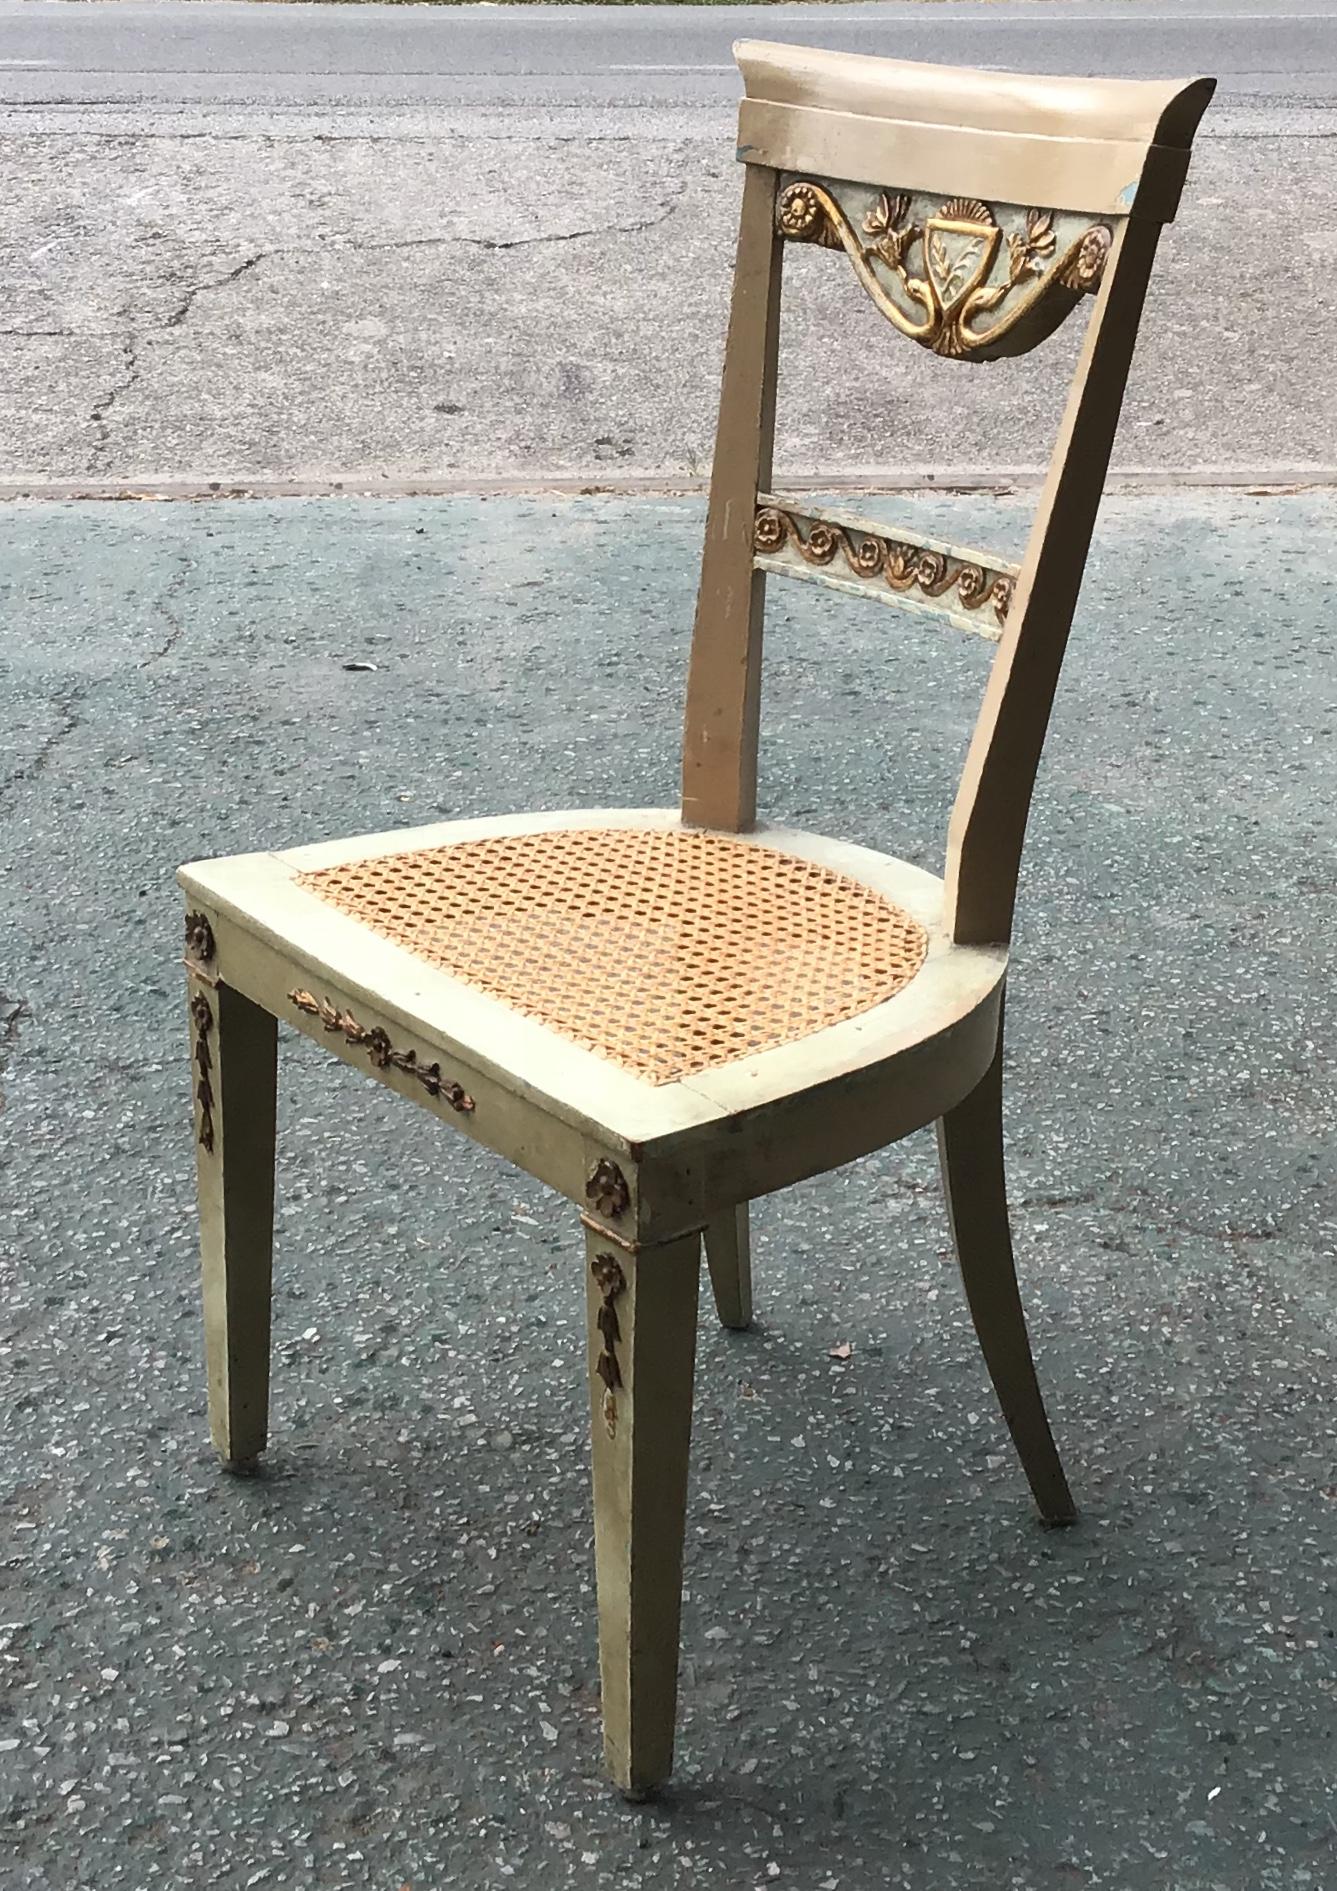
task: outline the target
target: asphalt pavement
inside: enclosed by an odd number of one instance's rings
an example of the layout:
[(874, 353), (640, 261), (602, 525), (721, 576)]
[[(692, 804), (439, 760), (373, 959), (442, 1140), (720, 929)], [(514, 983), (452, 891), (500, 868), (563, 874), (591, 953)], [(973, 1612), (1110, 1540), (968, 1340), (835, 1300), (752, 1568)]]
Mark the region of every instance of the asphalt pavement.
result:
[[(638, 1891), (1328, 1891), (1337, 1880), (1337, 1729), (1333, 990), (1337, 980), (1332, 284), (1337, 247), (1337, 18), (1327, 0), (1089, 0), (764, 9), (305, 7), (0, 0), (0, 491), (48, 494), (0, 511), (0, 1581), (0, 1867), (15, 1891), (487, 1891), (597, 1883)], [(756, 1206), (759, 1327), (727, 1336), (705, 1312), (698, 1377), (679, 1771), (662, 1803), (633, 1811), (608, 1792), (600, 1767), (578, 1227), (568, 1206), (292, 1035), (282, 1042), (273, 1451), (257, 1480), (221, 1475), (206, 1444), (176, 867), (185, 858), (514, 808), (671, 802), (701, 513), (697, 500), (640, 496), (51, 502), (52, 492), (519, 484), (672, 486), (707, 470), (737, 188), (729, 41), (744, 33), (1001, 66), (1222, 76), (1147, 316), (1118, 462), (1159, 489), (1106, 502), (1032, 823), (1009, 1008), (1009, 1154), (1021, 1268), (1044, 1380), (1084, 1521), (1063, 1534), (1036, 1525), (963, 1310), (926, 1136)], [(765, 811), (934, 865), (989, 652), (980, 642), (779, 583), (767, 639)], [(779, 463), (852, 480), (1012, 479), (1042, 458), (1072, 353), (1067, 332), (1024, 361), (971, 372), (895, 344), (835, 260), (794, 255)], [(860, 501), (967, 542), (1019, 543), (1020, 498), (937, 493)], [(1212, 477), (1318, 485), (1269, 497), (1204, 487)]]
[[(6, 482), (333, 481), (380, 487), (473, 479), (698, 477), (708, 465), (740, 173), (733, 157), (734, 37), (756, 35), (991, 66), (1141, 75), (1213, 72), (1223, 83), (1202, 131), (1182, 215), (1166, 242), (1117, 456), (1125, 472), (1323, 479), (1336, 464), (1337, 382), (1328, 371), (1337, 249), (1337, 15), (1328, 0), (1149, 0), (751, 8), (370, 7), (0, 0), (0, 433)], [(791, 258), (779, 463), (790, 471), (1007, 473), (1042, 463), (1071, 339), (962, 379), (891, 336), (834, 256), (807, 251)]]
[[(1033, 820), (1010, 997), (1009, 1148), (1021, 1267), (1045, 1384), (1085, 1521), (1057, 1535), (1036, 1524), (963, 1311), (927, 1135), (758, 1205), (758, 1330), (736, 1338), (702, 1312), (678, 1783), (660, 1806), (626, 1809), (600, 1772), (578, 1225), (573, 1209), (300, 1038), (282, 1041), (274, 1447), (264, 1478), (235, 1481), (213, 1465), (205, 1426), (176, 864), (189, 857), (512, 808), (669, 802), (702, 511), (695, 501), (296, 501), (0, 507), (0, 605), (9, 624), (0, 784), (0, 1053), (3, 1057), (0, 1474), (0, 1842), (12, 1891), (143, 1891), (147, 1887), (504, 1891), (510, 1884), (819, 1891), (1329, 1891), (1335, 1864), (1337, 1449), (1332, 1000), (1337, 968), (1331, 495), (1256, 500), (1215, 494), (1114, 500), (1106, 510)], [(763, 806), (772, 814), (935, 864), (988, 646), (889, 612), (777, 583), (768, 654)], [(910, 518), (995, 544), (1020, 530), (1017, 503), (931, 497)]]

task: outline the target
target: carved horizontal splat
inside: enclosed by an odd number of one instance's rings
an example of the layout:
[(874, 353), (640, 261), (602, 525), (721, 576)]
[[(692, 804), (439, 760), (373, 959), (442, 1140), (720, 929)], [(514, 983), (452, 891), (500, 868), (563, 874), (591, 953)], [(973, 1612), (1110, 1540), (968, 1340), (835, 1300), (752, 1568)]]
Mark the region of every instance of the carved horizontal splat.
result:
[(766, 571), (815, 580), (842, 590), (932, 614), (995, 641), (1001, 636), (1019, 567), (995, 556), (929, 539), (883, 524), (816, 508), (798, 509), (766, 494), (759, 495), (754, 525), (755, 564)]
[(1006, 205), (990, 207), (975, 199), (942, 200), (924, 193), (895, 193), (831, 180), (789, 179), (777, 197), (776, 226), (785, 239), (843, 250), (878, 309), (903, 333), (943, 357), (983, 361), (1026, 352), (1053, 332), (1083, 297), (1098, 290), (1112, 241), (1112, 227), (1082, 214)]

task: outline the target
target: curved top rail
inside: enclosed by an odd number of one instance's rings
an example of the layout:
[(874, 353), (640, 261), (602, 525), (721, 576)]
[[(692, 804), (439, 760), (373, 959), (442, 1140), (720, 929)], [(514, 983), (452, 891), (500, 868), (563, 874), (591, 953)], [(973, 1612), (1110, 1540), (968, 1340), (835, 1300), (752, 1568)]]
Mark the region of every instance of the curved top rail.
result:
[(747, 92), (739, 109), (739, 158), (780, 171), (894, 188), (1109, 216), (1131, 215), (1160, 222), (1173, 220), (1187, 168), (1191, 140), (1216, 84), (1211, 78), (1159, 81), (1054, 77), (941, 66), (744, 40), (734, 47)]
[(938, 65), (745, 39), (733, 47), (748, 98), (882, 119), (1045, 137), (1130, 142), (1188, 148), (1217, 83), (1206, 77), (1164, 81), (1049, 76)]

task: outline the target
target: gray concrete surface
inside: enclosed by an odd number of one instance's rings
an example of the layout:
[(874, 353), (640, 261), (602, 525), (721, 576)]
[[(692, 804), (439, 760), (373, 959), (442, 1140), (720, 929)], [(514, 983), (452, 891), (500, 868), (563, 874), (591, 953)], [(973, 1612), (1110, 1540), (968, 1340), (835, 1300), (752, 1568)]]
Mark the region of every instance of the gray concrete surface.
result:
[[(1119, 450), (1123, 467), (1332, 473), (1337, 404), (1333, 376), (1316, 372), (1335, 315), (1337, 18), (1327, 0), (1157, 0), (753, 8), (359, 7), (0, 0), (1, 476), (34, 479), (274, 478), (396, 480), (475, 474), (698, 472), (708, 463), (737, 195), (730, 40), (747, 33), (990, 65), (1139, 74), (1207, 70), (1221, 75), (1180, 222), (1169, 236)], [(950, 383), (890, 334), (833, 256), (798, 252), (786, 345), (780, 462), (795, 472), (815, 468), (1017, 467), (1039, 462), (1069, 342)], [(843, 363), (835, 398), (812, 364)]]
[[(212, 1467), (204, 1435), (175, 864), (188, 856), (496, 809), (669, 800), (700, 515), (696, 504), (637, 501), (11, 506), (0, 512), (0, 596), (7, 616), (0, 908), (3, 1193), (0, 1799), (7, 1883), (19, 1891), (169, 1887), (793, 1886), (804, 1891), (1323, 1891), (1337, 1881), (1333, 1243), (1334, 731), (1330, 496), (1269, 499), (1119, 499), (1108, 507), (1042, 782), (1025, 882), (1014, 989), (1009, 1134), (1020, 1251), (1044, 1375), (1086, 1521), (1059, 1535), (1034, 1524), (963, 1314), (925, 1137), (759, 1207), (759, 1330), (737, 1339), (706, 1323), (700, 1360), (679, 1781), (664, 1805), (636, 1813), (608, 1796), (599, 1777), (577, 1231), (572, 1211), (304, 1042), (283, 1043), (274, 1448), (266, 1477), (237, 1483)], [(765, 803), (775, 814), (935, 861), (986, 646), (784, 586), (769, 647)], [(959, 536), (1007, 536), (1014, 510), (938, 500)]]

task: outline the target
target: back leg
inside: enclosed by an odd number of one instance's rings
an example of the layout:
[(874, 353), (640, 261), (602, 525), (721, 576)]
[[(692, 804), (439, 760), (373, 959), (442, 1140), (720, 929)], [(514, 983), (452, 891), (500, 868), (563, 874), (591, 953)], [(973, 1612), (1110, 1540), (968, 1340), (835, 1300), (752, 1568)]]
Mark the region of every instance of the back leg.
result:
[(752, 1320), (752, 1296), (749, 1215), (748, 1203), (743, 1203), (708, 1223), (704, 1232), (704, 1245), (718, 1316), (724, 1326), (737, 1330), (748, 1329)]
[(940, 1121), (938, 1128), (940, 1161), (949, 1216), (970, 1311), (996, 1393), (1040, 1512), (1052, 1524), (1072, 1522), (1077, 1513), (1054, 1442), (1035, 1372), (1015, 1271), (1007, 1205), (1002, 1132), (1002, 1023), (994, 1063), (973, 1092)]

